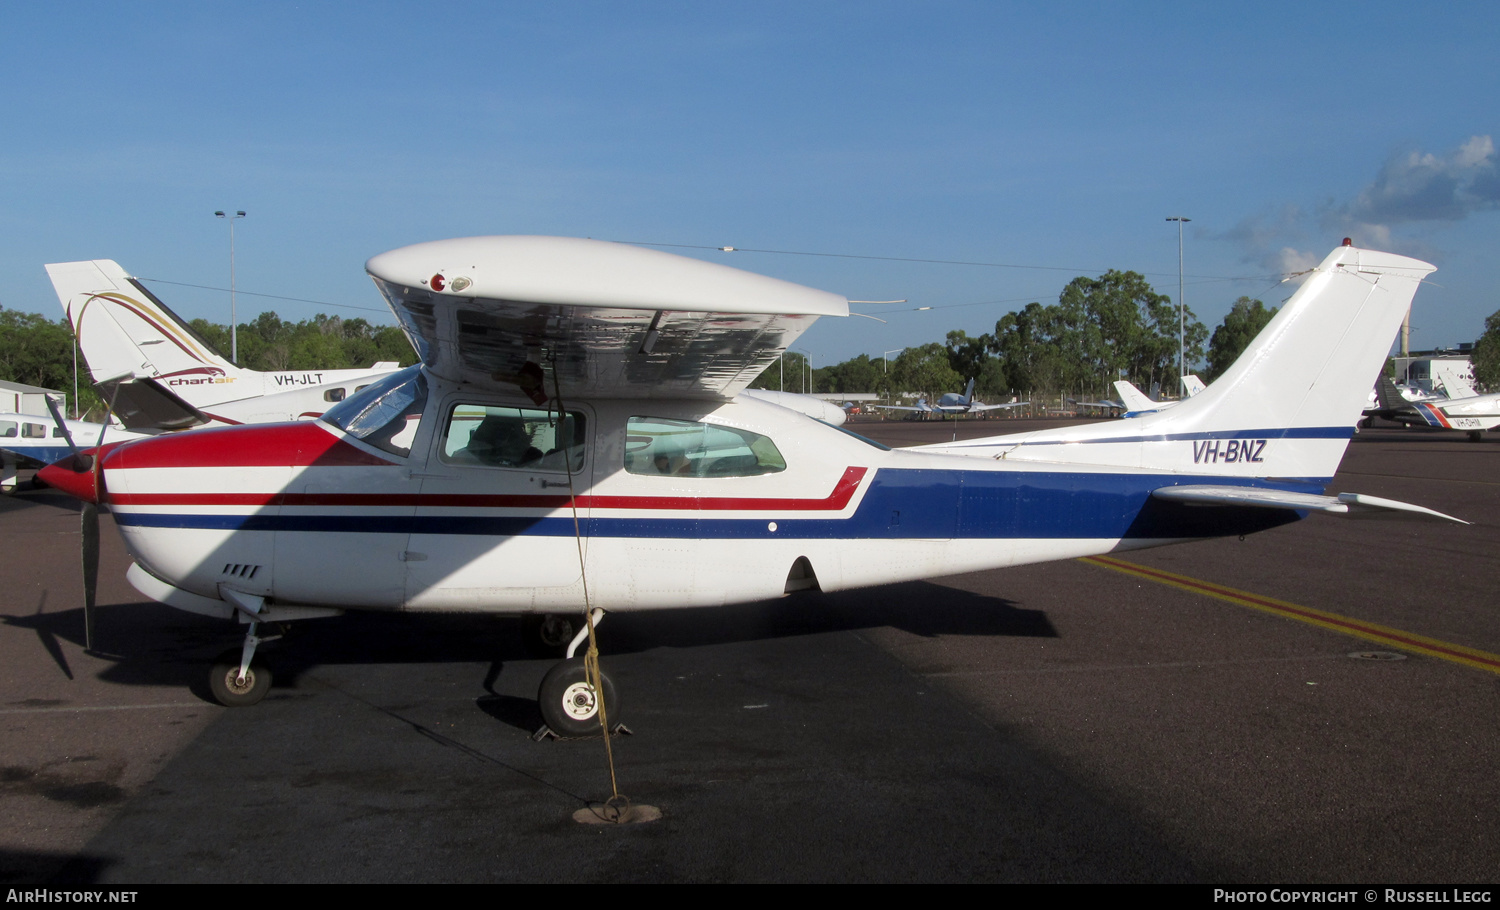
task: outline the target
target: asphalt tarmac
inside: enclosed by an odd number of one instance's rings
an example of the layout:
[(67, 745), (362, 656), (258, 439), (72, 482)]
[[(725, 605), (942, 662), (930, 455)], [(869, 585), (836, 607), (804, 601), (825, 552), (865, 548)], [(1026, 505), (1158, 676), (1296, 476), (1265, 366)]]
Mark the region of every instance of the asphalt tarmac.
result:
[[(1461, 435), (1377, 428), (1356, 436), (1334, 486), (1419, 503), (1475, 522), (1467, 526), (1314, 518), (1264, 534), (1121, 555), (1113, 565), (1073, 561), (730, 608), (609, 617), (600, 629), (605, 664), (622, 690), (628, 735), (613, 740), (620, 792), (662, 811), (659, 822), (617, 827), (578, 825), (571, 813), (612, 793), (601, 740), (534, 742), (536, 686), (550, 662), (528, 657), (510, 619), (357, 615), (302, 623), (266, 652), (278, 680), (267, 700), (249, 710), (218, 708), (207, 692), (206, 663), (238, 637), (221, 624), (144, 602), (122, 578), (128, 560), (106, 516), (95, 655), (83, 650), (76, 509), (58, 493), (34, 492), (1, 500), (0, 615), (0, 883), (542, 881), (1493, 882), (1500, 867), (1500, 616), (1492, 589), (1500, 560), (1500, 439), (1471, 444)], [(900, 445), (1029, 429), (1041, 420), (856, 423), (853, 430)]]

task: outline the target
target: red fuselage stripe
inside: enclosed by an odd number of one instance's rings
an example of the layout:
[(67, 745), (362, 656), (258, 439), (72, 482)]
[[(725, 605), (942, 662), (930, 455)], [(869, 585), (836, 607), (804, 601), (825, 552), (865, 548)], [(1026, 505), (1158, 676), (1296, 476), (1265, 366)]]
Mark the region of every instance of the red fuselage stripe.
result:
[[(126, 506), (323, 506), (501, 508), (554, 509), (568, 507), (568, 495), (403, 494), (307, 493), (122, 493), (110, 495), (111, 504)], [(864, 467), (849, 467), (828, 496), (821, 499), (782, 498), (658, 496), (612, 496), (580, 495), (575, 498), (579, 508), (684, 511), (839, 511), (847, 506), (868, 470)]]
[(116, 453), (103, 467), (109, 469), (342, 466), (393, 466), (392, 462), (364, 451), (346, 442), (316, 422), (297, 423), (204, 429), (140, 440)]

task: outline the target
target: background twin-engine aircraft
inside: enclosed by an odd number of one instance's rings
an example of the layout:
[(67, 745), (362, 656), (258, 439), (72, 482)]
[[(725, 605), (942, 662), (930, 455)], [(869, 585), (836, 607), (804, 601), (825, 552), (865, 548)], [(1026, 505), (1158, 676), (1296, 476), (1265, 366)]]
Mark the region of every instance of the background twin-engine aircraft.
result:
[(970, 378), (963, 393), (944, 393), (936, 405), (929, 405), (925, 398), (919, 399), (915, 406), (874, 405), (880, 409), (944, 415), (951, 414), (966, 414), (1025, 406), (1030, 403), (1019, 401), (997, 404), (985, 404), (973, 399), (975, 380)]
[[(193, 430), (125, 443), (45, 468), (43, 480), (90, 503), (108, 505), (135, 561), (127, 577), (142, 594), (174, 607), (249, 623), (246, 637), (211, 671), (214, 693), (224, 704), (253, 704), (270, 684), (257, 652), (259, 624), (325, 616), (350, 609), (507, 613), (531, 617), (528, 628), (566, 652), (538, 690), (542, 718), (555, 731), (581, 735), (598, 729), (601, 699), (618, 720), (614, 684), (573, 655), (590, 631), (581, 620), (613, 612), (751, 602), (803, 590), (835, 590), (1254, 532), (1316, 513), (1451, 519), (1421, 507), (1351, 493), (1325, 494), (1404, 313), (1430, 264), (1346, 245), (1332, 251), (1222, 378), (1188, 401), (1138, 418), (893, 451), (780, 406), (737, 394), (819, 317), (848, 314), (842, 296), (650, 249), (563, 237), (480, 237), (421, 244), (376, 256), (365, 266), (421, 357), (421, 364), (380, 377), (310, 421)], [(117, 284), (81, 285), (64, 302), (72, 313), (119, 292)], [(157, 379), (119, 365), (94, 372), (106, 381)]]

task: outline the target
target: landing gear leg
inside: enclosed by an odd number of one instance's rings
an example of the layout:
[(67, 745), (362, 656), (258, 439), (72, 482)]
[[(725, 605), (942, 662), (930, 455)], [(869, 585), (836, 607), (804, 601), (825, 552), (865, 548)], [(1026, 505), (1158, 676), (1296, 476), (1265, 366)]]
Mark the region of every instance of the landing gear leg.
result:
[[(610, 724), (617, 727), (619, 723), (620, 698), (612, 680), (601, 667), (598, 672), (598, 685), (593, 684), (588, 676), (584, 657), (575, 656), (578, 649), (588, 638), (588, 626), (583, 623), (567, 645), (566, 658), (548, 671), (539, 688), (538, 703), (545, 726), (539, 737), (549, 730), (560, 737), (583, 737), (600, 733), (600, 711), (602, 707)], [(593, 621), (596, 628), (603, 619), (603, 610), (594, 610)]]
[(264, 662), (255, 660), (255, 650), (260, 642), (281, 636), (263, 638), (257, 635), (259, 622), (251, 622), (241, 649), (232, 649), (221, 654), (214, 664), (210, 674), (210, 686), (216, 700), (228, 707), (238, 707), (254, 705), (264, 697), (271, 686), (272, 676)]
[(582, 615), (558, 614), (527, 614), (522, 619), (522, 630), (527, 650), (538, 657), (563, 657), (568, 651), (569, 645), (583, 627), (584, 621)]

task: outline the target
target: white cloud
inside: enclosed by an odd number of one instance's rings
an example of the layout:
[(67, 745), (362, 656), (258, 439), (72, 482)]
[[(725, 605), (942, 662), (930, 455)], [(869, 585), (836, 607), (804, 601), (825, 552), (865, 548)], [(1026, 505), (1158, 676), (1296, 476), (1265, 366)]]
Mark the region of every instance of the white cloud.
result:
[(1419, 221), (1457, 221), (1479, 211), (1500, 208), (1500, 174), (1497, 170), (1494, 141), (1487, 135), (1472, 137), (1446, 156), (1415, 152), (1396, 156), (1386, 162), (1373, 182), (1362, 190), (1351, 203), (1341, 208), (1340, 214), (1357, 223), (1388, 225)]
[(1401, 252), (1429, 259), (1441, 259), (1441, 252), (1410, 236), (1398, 236), (1393, 229), (1410, 224), (1459, 221), (1479, 212), (1500, 209), (1500, 161), (1491, 135), (1473, 136), (1444, 156), (1417, 151), (1394, 156), (1383, 165), (1373, 180), (1348, 201), (1328, 200), (1312, 211), (1292, 204), (1247, 217), (1234, 227), (1215, 236), (1240, 246), (1243, 260), (1283, 274), (1291, 274), (1315, 266), (1321, 257), (1301, 250), (1312, 239), (1337, 235), (1348, 236), (1356, 246)]

